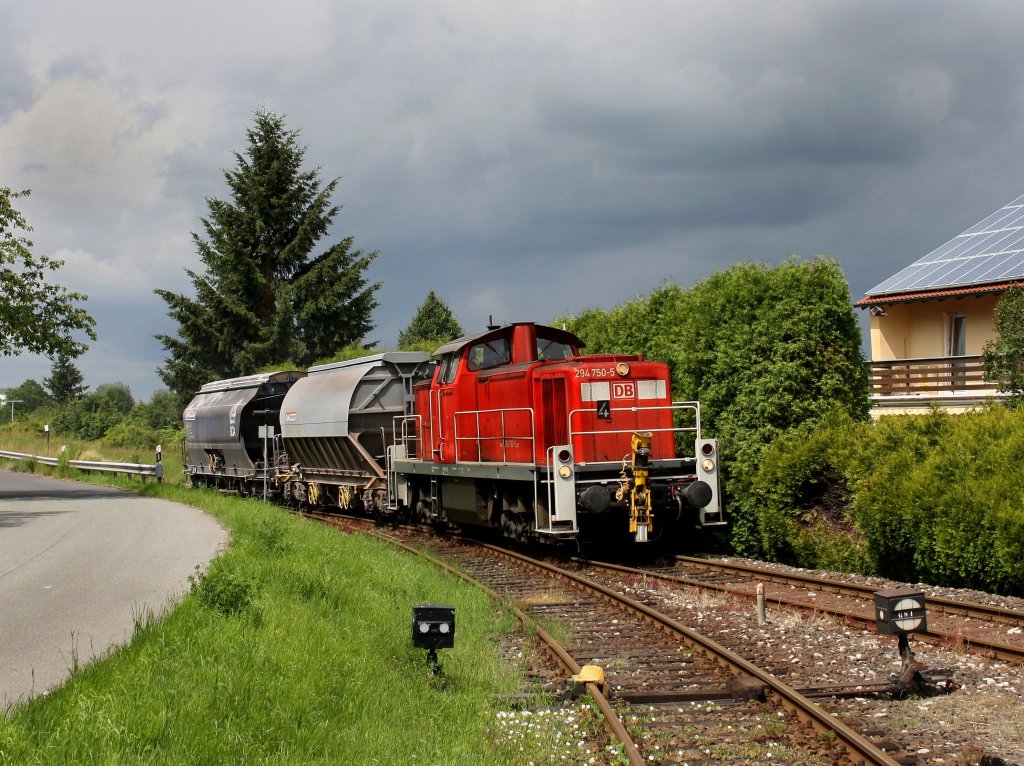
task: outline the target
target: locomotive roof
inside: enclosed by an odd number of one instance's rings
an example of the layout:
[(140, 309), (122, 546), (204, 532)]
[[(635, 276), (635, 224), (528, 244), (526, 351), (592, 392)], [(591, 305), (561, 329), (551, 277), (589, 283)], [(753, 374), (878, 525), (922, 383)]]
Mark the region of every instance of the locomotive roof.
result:
[[(433, 356), (441, 356), (461, 349), (484, 338), (497, 337), (511, 333), (515, 325), (534, 324), (529, 322), (511, 324), (498, 328), (460, 337), (440, 347), (433, 352)], [(577, 336), (569, 331), (538, 324), (537, 329), (538, 335), (561, 341), (574, 342), (579, 349), (585, 346), (584, 342)]]

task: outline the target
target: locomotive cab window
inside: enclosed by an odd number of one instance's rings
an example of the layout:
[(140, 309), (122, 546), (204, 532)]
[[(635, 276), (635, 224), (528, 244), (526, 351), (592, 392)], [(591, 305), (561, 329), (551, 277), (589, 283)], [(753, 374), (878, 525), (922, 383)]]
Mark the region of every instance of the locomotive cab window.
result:
[(467, 370), (472, 371), (485, 370), (506, 364), (510, 362), (509, 343), (507, 338), (495, 338), (488, 341), (476, 344), (471, 347), (467, 355)]
[(449, 384), (453, 382), (455, 378), (458, 365), (458, 355), (454, 354), (448, 354), (443, 357), (438, 375), (438, 382), (444, 384)]
[(540, 361), (559, 361), (567, 359), (575, 355), (574, 350), (569, 344), (552, 339), (542, 338), (537, 338), (537, 359)]

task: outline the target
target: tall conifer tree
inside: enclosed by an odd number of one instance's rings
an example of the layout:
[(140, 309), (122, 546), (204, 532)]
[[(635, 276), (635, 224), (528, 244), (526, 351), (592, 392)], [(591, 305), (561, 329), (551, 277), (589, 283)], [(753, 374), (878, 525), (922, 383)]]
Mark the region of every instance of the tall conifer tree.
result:
[(302, 170), (306, 148), (297, 144), (298, 132), (286, 130), (283, 116), (262, 110), (247, 131), (248, 147), (245, 154), (235, 153), (235, 168), (223, 172), (232, 197), (227, 201), (208, 197), (209, 214), (202, 221), (206, 237), (193, 233), (193, 239), (206, 270), (202, 273), (186, 270), (195, 288), (195, 297), (155, 290), (168, 303), (169, 315), (179, 323), (178, 336), (157, 335), (170, 355), (159, 373), (166, 385), (181, 396), (187, 396), (208, 380), (245, 375), (286, 361), (305, 366), (357, 341), (373, 328), (371, 316), (379, 283), (368, 284), (364, 273), (378, 253), (355, 250), (351, 236), (328, 246), (320, 255), (311, 255), (341, 208), (330, 203), (339, 179), (322, 184), (318, 169)]
[(87, 388), (84, 383), (84, 376), (74, 363), (70, 355), (63, 352), (58, 352), (51, 362), (51, 376), (44, 379), (44, 383), (51, 397), (58, 405), (81, 398), (85, 395)]

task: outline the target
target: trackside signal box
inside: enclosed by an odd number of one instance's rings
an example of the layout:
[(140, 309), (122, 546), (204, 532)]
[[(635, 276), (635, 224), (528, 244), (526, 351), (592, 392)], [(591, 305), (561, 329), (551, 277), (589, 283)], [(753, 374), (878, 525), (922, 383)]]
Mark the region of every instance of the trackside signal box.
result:
[(877, 632), (884, 635), (901, 635), (917, 632), (923, 632), (927, 630), (925, 597), (922, 591), (910, 588), (902, 588), (876, 592), (874, 595)]
[(454, 607), (437, 604), (422, 604), (413, 607), (412, 639), (414, 647), (427, 649), (432, 652), (437, 649), (454, 647), (455, 625), (455, 611)]

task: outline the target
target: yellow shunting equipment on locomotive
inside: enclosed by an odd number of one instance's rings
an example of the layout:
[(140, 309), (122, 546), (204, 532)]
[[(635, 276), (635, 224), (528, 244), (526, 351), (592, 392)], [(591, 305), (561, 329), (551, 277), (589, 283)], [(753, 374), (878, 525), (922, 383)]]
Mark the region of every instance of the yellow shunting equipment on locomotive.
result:
[(630, 503), (630, 533), (634, 534), (635, 542), (647, 542), (654, 523), (649, 484), (649, 464), (653, 434), (649, 432), (634, 432), (631, 441), (631, 454), (626, 458), (630, 462), (623, 466), (620, 486), (616, 493), (617, 500), (623, 500), (628, 494)]

